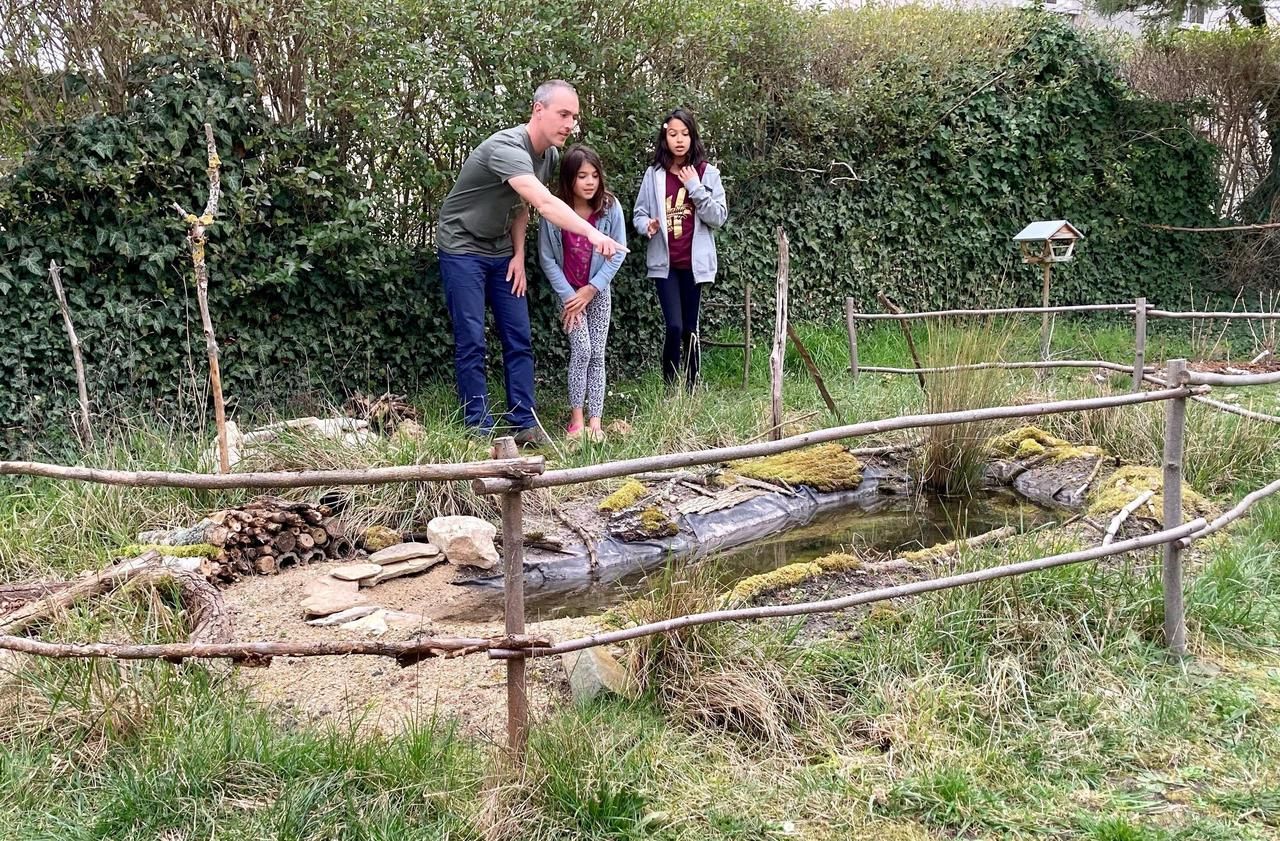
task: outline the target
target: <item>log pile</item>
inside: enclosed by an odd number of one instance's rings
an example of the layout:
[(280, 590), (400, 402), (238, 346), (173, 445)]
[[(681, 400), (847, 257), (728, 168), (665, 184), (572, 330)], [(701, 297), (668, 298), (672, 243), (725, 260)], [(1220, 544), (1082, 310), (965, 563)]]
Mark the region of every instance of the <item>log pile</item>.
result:
[(266, 496), (240, 507), (214, 512), (194, 527), (171, 532), (149, 532), (139, 536), (140, 542), (147, 544), (176, 545), (208, 544), (220, 550), (201, 564), (201, 570), (210, 580), (220, 583), (230, 583), (247, 576), (275, 574), (284, 569), (332, 560), (347, 560), (354, 554), (354, 543), (346, 536), (344, 526), (330, 507), (307, 502), (297, 502)]

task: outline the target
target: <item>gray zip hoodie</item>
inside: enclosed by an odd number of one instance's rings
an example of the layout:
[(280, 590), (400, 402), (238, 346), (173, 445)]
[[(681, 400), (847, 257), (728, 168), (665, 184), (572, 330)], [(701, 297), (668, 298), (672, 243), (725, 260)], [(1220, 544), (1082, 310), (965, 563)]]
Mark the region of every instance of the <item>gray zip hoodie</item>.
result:
[[(718, 264), (713, 232), (723, 226), (728, 217), (727, 202), (719, 171), (715, 166), (708, 163), (700, 181), (696, 178), (684, 183), (687, 193), (695, 208), (692, 250), (692, 270), (697, 284), (714, 282)], [(669, 275), (670, 265), (664, 204), (666, 192), (666, 171), (652, 166), (646, 172), (637, 195), (633, 213), (633, 225), (641, 236), (646, 236), (649, 219), (657, 219), (661, 228), (649, 239), (646, 251), (647, 275), (654, 278), (665, 278)]]

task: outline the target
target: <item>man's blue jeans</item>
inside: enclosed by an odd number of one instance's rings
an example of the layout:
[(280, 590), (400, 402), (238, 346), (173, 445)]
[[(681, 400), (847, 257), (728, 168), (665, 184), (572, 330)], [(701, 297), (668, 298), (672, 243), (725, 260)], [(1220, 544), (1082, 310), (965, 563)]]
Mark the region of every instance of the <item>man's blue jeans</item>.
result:
[(486, 304), (491, 307), (502, 347), (508, 418), (517, 429), (534, 427), (534, 367), (527, 299), (512, 294), (506, 274), (511, 258), (440, 252), (439, 259), (446, 300), (451, 318), (455, 343), (455, 371), (458, 397), (462, 405), (465, 425), (489, 431), (496, 425), (488, 405), (485, 365), (486, 352), (485, 317)]

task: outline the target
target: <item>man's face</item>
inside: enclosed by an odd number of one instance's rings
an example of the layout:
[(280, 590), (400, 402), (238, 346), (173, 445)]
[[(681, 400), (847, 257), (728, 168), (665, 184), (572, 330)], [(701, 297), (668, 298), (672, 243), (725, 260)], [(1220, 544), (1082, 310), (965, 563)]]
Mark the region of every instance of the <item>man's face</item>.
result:
[(545, 105), (535, 103), (532, 121), (548, 143), (558, 148), (563, 147), (568, 138), (576, 130), (579, 114), (579, 102), (576, 93), (563, 88), (555, 88), (549, 103)]

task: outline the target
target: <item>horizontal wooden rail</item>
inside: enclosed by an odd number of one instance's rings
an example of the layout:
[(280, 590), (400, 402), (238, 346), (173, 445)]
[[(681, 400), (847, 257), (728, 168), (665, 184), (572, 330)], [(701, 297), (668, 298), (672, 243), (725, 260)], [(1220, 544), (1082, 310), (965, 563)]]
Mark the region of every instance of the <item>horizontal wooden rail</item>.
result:
[(817, 430), (772, 441), (680, 453), (644, 457), (574, 468), (549, 471), (521, 482), (504, 479), (476, 479), (472, 486), (480, 494), (508, 492), (517, 488), (552, 487), (627, 476), (636, 473), (675, 469), (773, 455), (817, 444), (905, 429), (932, 427), (995, 419), (1029, 417), (1160, 401), (1189, 396), (1197, 391), (1187, 388), (1172, 389), (1016, 406), (1006, 406), (944, 413), (909, 415)]
[(1206, 312), (1192, 311), (1171, 311), (1155, 309), (1149, 309), (1147, 315), (1153, 318), (1178, 319), (1225, 319), (1280, 320), (1280, 311), (1272, 312), (1211, 311)]
[(1247, 495), (1235, 506), (1216, 518), (1205, 527), (1191, 535), (1182, 538), (1179, 543), (1184, 546), (1189, 545), (1192, 541), (1201, 539), (1221, 530), (1231, 523), (1243, 516), (1252, 506), (1264, 499), (1280, 491), (1280, 480), (1276, 480), (1264, 487), (1254, 491)]
[(1187, 370), (1186, 375), (1186, 382), (1195, 385), (1231, 386), (1250, 386), (1280, 383), (1280, 371), (1258, 374), (1241, 374), (1237, 375), (1191, 370)]
[(258, 664), (265, 664), (275, 657), (304, 657), (357, 655), (391, 657), (406, 666), (433, 656), (458, 656), (499, 648), (518, 651), (530, 646), (550, 644), (548, 639), (519, 635), (482, 638), (420, 637), (405, 641), (370, 641), (258, 642), (146, 644), (80, 643), (51, 643), (20, 636), (0, 636), (0, 649), (57, 659), (180, 660), (189, 658), (246, 660)]
[(853, 312), (853, 317), (859, 320), (894, 320), (899, 321), (956, 316), (1010, 315), (1079, 312), (1125, 311), (1133, 312), (1136, 307), (1131, 303), (1113, 304), (1072, 305), (1043, 307), (1019, 307), (976, 309), (961, 309), (915, 312), (893, 313), (871, 313)]
[[(1125, 373), (1132, 373), (1134, 366), (1098, 360), (1059, 360), (1057, 361), (1011, 362), (994, 362), (919, 368), (908, 368), (860, 365), (859, 370), (863, 372), (895, 374), (940, 373), (973, 370), (996, 369), (1006, 370), (1068, 368), (1100, 368)], [(1155, 371), (1155, 367), (1147, 366), (1143, 370)]]
[(426, 464), (369, 468), (220, 474), (216, 475), (163, 471), (128, 471), (67, 466), (25, 461), (0, 461), (0, 475), (20, 475), (133, 487), (166, 487), (209, 490), (319, 487), (346, 485), (375, 485), (402, 482), (441, 481), (463, 481), (486, 477), (498, 477), (517, 481), (545, 471), (545, 459), (541, 456), (526, 457), (446, 464)]
[(840, 598), (794, 604), (720, 610), (689, 615), (611, 632), (605, 632), (559, 643), (546, 648), (507, 651), (492, 649), (489, 656), (496, 658), (551, 656), (711, 623), (729, 621), (743, 621), (833, 612), (861, 605), (978, 583), (1111, 556), (1174, 542), (1203, 528), (1207, 520), (1199, 518), (1180, 526), (1125, 541), (1028, 561), (998, 566), (950, 576), (871, 590)]

